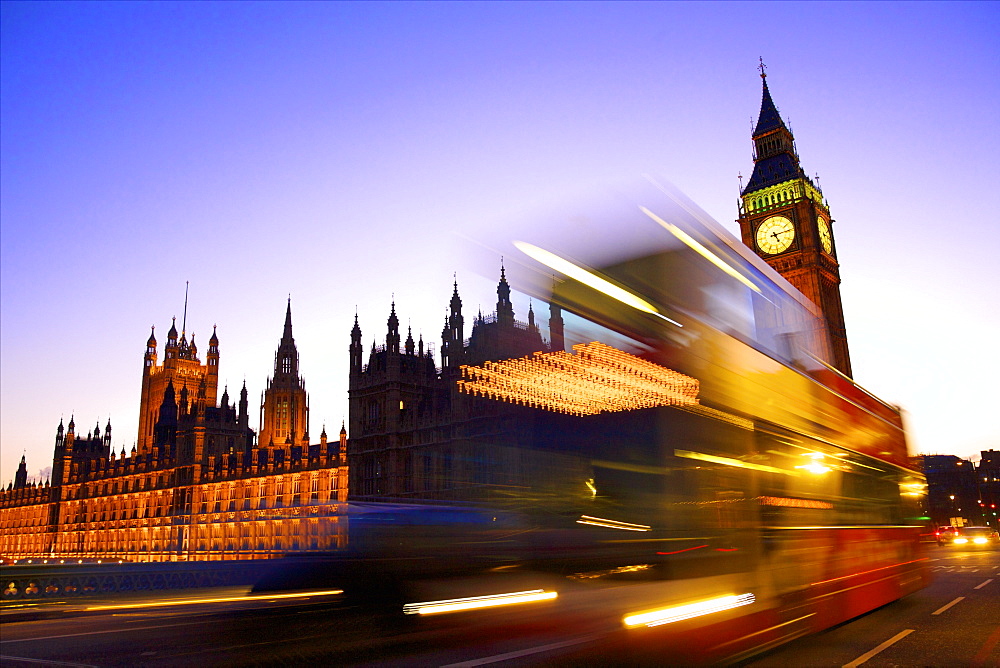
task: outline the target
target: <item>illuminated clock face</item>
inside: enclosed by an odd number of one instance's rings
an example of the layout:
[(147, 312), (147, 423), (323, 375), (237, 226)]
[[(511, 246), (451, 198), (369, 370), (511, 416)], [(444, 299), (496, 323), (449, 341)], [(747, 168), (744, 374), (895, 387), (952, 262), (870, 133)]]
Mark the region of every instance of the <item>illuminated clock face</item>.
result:
[(832, 254), (832, 234), (828, 223), (823, 217), (818, 217), (817, 221), (820, 239), (823, 250), (828, 254)]
[(781, 216), (772, 216), (764, 221), (757, 229), (756, 240), (758, 246), (763, 252), (774, 255), (784, 251), (790, 247), (795, 237), (794, 226), (788, 218)]

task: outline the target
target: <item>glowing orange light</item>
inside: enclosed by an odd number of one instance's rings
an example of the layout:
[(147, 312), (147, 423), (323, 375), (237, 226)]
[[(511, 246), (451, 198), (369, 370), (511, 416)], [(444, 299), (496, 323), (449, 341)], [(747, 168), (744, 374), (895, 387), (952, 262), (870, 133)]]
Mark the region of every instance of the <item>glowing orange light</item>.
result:
[(539, 589), (483, 596), (404, 604), (404, 614), (433, 614), (501, 606), (555, 599), (559, 595), (555, 592), (548, 592)]
[(626, 626), (647, 626), (651, 627), (692, 618), (754, 603), (755, 597), (751, 592), (741, 595), (730, 595), (684, 605), (670, 607), (625, 617), (623, 621)]
[(833, 505), (827, 502), (803, 499), (767, 496), (761, 496), (759, 499), (761, 505), (784, 507), (790, 507), (820, 509), (831, 509)]
[(536, 353), (527, 357), (487, 363), (480, 367), (462, 366), (463, 380), (457, 381), (460, 392), (575, 415), (592, 415), (600, 413), (635, 410), (657, 406), (698, 404), (699, 382), (695, 379), (599, 342), (574, 345), (575, 354), (563, 351)]

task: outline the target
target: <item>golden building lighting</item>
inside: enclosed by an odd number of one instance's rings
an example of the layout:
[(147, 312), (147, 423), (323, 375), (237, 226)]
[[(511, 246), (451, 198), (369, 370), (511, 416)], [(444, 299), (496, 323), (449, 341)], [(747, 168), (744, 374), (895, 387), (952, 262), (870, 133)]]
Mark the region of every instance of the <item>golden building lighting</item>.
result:
[(463, 380), (458, 381), (460, 392), (574, 415), (592, 415), (604, 412), (630, 411), (659, 406), (689, 406), (698, 404), (699, 382), (693, 378), (599, 342), (573, 345), (574, 353), (557, 351), (497, 362), (486, 362), (481, 366), (462, 366)]

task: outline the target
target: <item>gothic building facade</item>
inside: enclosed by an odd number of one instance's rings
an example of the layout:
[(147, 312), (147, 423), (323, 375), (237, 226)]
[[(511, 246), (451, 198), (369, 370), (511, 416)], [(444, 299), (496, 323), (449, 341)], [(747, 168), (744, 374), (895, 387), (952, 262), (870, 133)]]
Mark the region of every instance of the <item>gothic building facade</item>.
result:
[(164, 363), (158, 366), (155, 336), (147, 341), (142, 376), (139, 439), (130, 453), (112, 451), (110, 421), (102, 431), (99, 424), (86, 438), (76, 437), (74, 420), (56, 430), (51, 479), (43, 484), (28, 484), (25, 461), (9, 488), (0, 493), (0, 551), (6, 558), (49, 557), (150, 561), (243, 559), (270, 558), (290, 551), (329, 550), (343, 546), (346, 530), (339, 517), (347, 495), (346, 430), (342, 428), (338, 440), (329, 440), (324, 427), (318, 443), (309, 444), (305, 387), (298, 373), (298, 354), (293, 337), (289, 302), (273, 375), (263, 396), (261, 411), (262, 442), (249, 426), (248, 393), (244, 382), (237, 402), (231, 402), (227, 387), (217, 402), (219, 339), (213, 330), (205, 365), (201, 363), (196, 346), (172, 325), (164, 351)]
[(551, 351), (562, 346), (562, 320), (558, 307), (551, 308), (549, 326), (551, 342), (544, 341), (530, 306), (526, 321), (516, 320), (505, 271), (501, 268), (495, 313), (476, 316), (466, 339), (465, 318), (456, 281), (442, 332), (439, 369), (421, 337), (416, 343), (409, 330), (403, 343), (394, 302), (391, 306), (384, 345), (372, 345), (365, 364), (361, 329), (356, 317), (351, 333), (349, 397), (351, 438), (348, 455), (351, 500), (484, 500), (524, 486), (530, 471), (538, 471), (537, 461), (528, 466), (526, 450), (517, 447), (518, 437), (534, 414), (520, 406), (473, 397), (458, 391), (463, 366)]
[(852, 373), (840, 291), (840, 272), (829, 204), (818, 184), (806, 174), (800, 163), (793, 134), (780, 115), (771, 97), (762, 63), (763, 92), (760, 113), (752, 135), (755, 165), (750, 179), (742, 190), (738, 222), (740, 226), (742, 241), (816, 305), (824, 316), (830, 341), (832, 365), (849, 378)]

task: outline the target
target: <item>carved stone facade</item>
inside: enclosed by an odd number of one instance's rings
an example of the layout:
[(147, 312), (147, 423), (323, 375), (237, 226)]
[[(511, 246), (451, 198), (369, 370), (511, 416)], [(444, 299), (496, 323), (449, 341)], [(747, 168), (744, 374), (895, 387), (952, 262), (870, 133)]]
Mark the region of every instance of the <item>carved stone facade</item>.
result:
[[(74, 420), (57, 428), (51, 479), (43, 484), (28, 484), (24, 460), (14, 482), (0, 494), (0, 555), (6, 558), (48, 557), (150, 561), (260, 559), (298, 551), (329, 551), (345, 546), (347, 524), (341, 519), (347, 496), (347, 432), (342, 428), (339, 439), (329, 442), (324, 428), (318, 443), (308, 443), (308, 424), (303, 418), (294, 431), (301, 436), (261, 445), (248, 425), (247, 389), (244, 383), (238, 404), (231, 404), (227, 389), (216, 404), (219, 353), (217, 337), (213, 331), (206, 365), (200, 365), (195, 346), (171, 327), (162, 367), (156, 365), (156, 339), (150, 335), (144, 359), (139, 441), (130, 454), (111, 450), (111, 422), (82, 438), (76, 437)], [(294, 358), (292, 372), (301, 388), (289, 306), (276, 363), (275, 382), (271, 383), (262, 406), (262, 425), (280, 424), (280, 417), (272, 413), (282, 404), (266, 399), (285, 379), (282, 359)]]
[(390, 308), (385, 345), (373, 346), (364, 365), (360, 326), (356, 318), (351, 334), (350, 357), (350, 424), (352, 436), (349, 446), (350, 498), (359, 501), (414, 500), (449, 500), (472, 501), (496, 498), (527, 485), (527, 476), (536, 474), (540, 465), (522, 445), (533, 414), (523, 407), (474, 397), (459, 391), (462, 366), (529, 355), (562, 346), (562, 320), (558, 307), (553, 307), (548, 329), (555, 345), (544, 342), (531, 308), (526, 323), (515, 319), (506, 276), (501, 267), (496, 313), (477, 316), (466, 340), (461, 300), (456, 282), (442, 333), (440, 370), (422, 339), (415, 343), (410, 332), (402, 346), (395, 304)]

